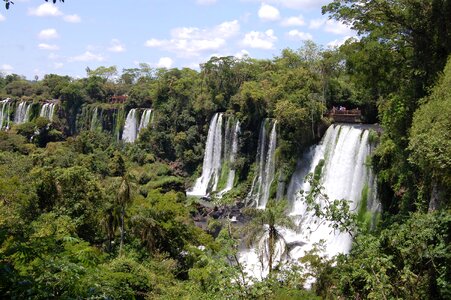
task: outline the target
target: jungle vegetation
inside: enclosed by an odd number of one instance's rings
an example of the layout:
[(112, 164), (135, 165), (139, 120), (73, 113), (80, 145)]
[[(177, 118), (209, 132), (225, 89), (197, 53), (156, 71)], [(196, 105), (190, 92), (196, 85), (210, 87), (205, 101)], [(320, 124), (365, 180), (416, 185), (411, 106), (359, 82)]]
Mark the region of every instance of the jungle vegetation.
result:
[[(390, 1), (336, 0), (323, 7), (323, 12), (352, 25), (360, 34), (359, 39), (350, 39), (338, 49), (329, 49), (307, 42), (296, 50), (286, 49), (271, 59), (214, 57), (200, 66), (200, 70), (185, 69), (155, 69), (146, 64), (121, 70), (111, 65), (88, 70), (85, 78), (78, 79), (52, 74), (32, 82), (17, 74), (1, 74), (0, 79), (0, 98), (34, 102), (30, 121), (0, 132), (0, 294), (3, 299), (343, 299), (447, 299), (451, 297), (450, 275), (451, 117), (451, 0), (400, 0)], [(332, 258), (321, 257), (319, 250), (310, 252), (295, 265), (282, 268), (274, 267), (266, 279), (251, 283), (236, 257), (243, 233), (232, 224), (211, 218), (206, 229), (197, 227), (192, 219), (198, 208), (196, 201), (186, 197), (185, 191), (200, 172), (209, 120), (216, 111), (235, 115), (241, 122), (240, 157), (236, 162), (240, 182), (221, 205), (237, 204), (246, 196), (257, 146), (259, 124), (265, 118), (276, 118), (280, 123), (277, 168), (290, 175), (302, 151), (319, 140), (330, 121), (322, 115), (329, 108), (341, 105), (361, 108), (367, 123), (381, 123), (382, 133), (370, 162), (377, 175), (382, 214), (376, 226), (371, 229), (357, 222), (351, 253)], [(144, 130), (134, 144), (121, 142), (114, 134), (114, 120), (106, 117), (105, 131), (83, 127), (83, 112), (98, 106), (107, 112), (116, 109), (152, 108), (156, 113), (152, 128)], [(277, 224), (288, 224), (281, 213), (284, 205), (272, 204), (273, 211), (258, 215), (246, 230), (258, 233), (267, 225), (277, 239)], [(52, 123), (38, 116), (38, 106), (48, 99), (59, 99), (58, 111)], [(111, 97), (129, 95), (124, 104), (111, 104)], [(317, 278), (308, 291), (303, 286), (310, 276)]]

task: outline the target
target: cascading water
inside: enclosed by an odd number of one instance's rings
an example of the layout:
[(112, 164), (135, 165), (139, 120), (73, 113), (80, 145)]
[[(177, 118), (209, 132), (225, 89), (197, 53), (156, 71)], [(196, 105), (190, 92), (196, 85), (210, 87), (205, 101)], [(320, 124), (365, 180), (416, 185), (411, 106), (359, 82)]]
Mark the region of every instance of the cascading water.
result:
[[(236, 173), (234, 165), (236, 158), (238, 150), (238, 136), (240, 132), (240, 122), (237, 120), (235, 126), (232, 125), (232, 118), (229, 118), (227, 124), (226, 133), (227, 131), (226, 137), (226, 141), (232, 140), (231, 150), (226, 147), (224, 152), (224, 157), (228, 158), (228, 164), (229, 170), (226, 185), (223, 190), (218, 193), (218, 196), (221, 197), (233, 188)], [(227, 147), (229, 143), (225, 143)]]
[[(247, 202), (259, 208), (265, 208), (267, 202), (269, 198), (271, 185), (274, 179), (275, 171), (275, 154), (277, 138), (277, 133), (276, 128), (277, 120), (265, 119), (262, 123), (260, 129), (256, 160), (258, 168), (258, 172), (254, 178), (252, 186), (247, 198)], [(267, 127), (271, 128), (268, 140)]]
[(53, 120), (54, 113), (55, 107), (56, 106), (55, 103), (45, 103), (42, 107), (40, 111), (40, 117), (42, 117), (46, 118), (52, 122)]
[[(308, 192), (310, 188), (309, 182), (305, 182), (306, 175), (315, 172), (319, 163), (324, 165), (320, 174), (320, 183), (324, 188), (324, 192), (330, 200), (345, 199), (350, 201), (350, 209), (356, 212), (361, 209), (359, 205), (365, 205), (364, 209), (374, 213), (379, 210), (376, 197), (375, 177), (365, 163), (366, 157), (371, 154), (372, 148), (368, 140), (369, 131), (368, 126), (356, 125), (334, 125), (329, 127), (320, 144), (314, 147), (301, 158), (289, 184), (287, 195), (292, 207), (290, 215), (299, 226), (297, 231), (279, 228), (290, 250), (289, 256), (294, 262), (321, 241), (325, 241), (323, 254), (331, 257), (340, 253), (348, 253), (351, 247), (352, 239), (350, 233), (341, 233), (330, 228), (331, 223), (317, 218), (312, 211), (308, 210), (300, 191)], [(247, 265), (248, 271), (256, 276), (259, 274), (265, 276), (269, 270), (262, 268), (259, 257), (254, 249), (242, 251), (241, 260)], [(321, 198), (315, 200), (323, 207), (328, 204)], [(276, 260), (282, 259), (279, 255)]]
[[(227, 118), (221, 113), (216, 113), (211, 120), (207, 138), (201, 176), (197, 179), (193, 188), (187, 192), (188, 195), (201, 197), (208, 195), (212, 192), (216, 192), (221, 186), (220, 181), (225, 181), (225, 187), (216, 194), (220, 197), (228, 191), (232, 189), (235, 177), (234, 162), (235, 162), (238, 149), (238, 137), (240, 130), (240, 123), (231, 117)], [(226, 123), (223, 119), (227, 119)]]
[(148, 126), (150, 122), (152, 113), (152, 109), (145, 109), (142, 114), (141, 117), (140, 123), (138, 129), (138, 133), (143, 129), (148, 127)]
[(9, 98), (1, 101), (0, 102), (0, 108), (1, 106), (0, 115), (0, 130), (4, 129), (7, 130), (9, 129), (10, 125), (10, 109), (11, 103), (9, 100)]
[(30, 103), (24, 102), (20, 102), (16, 110), (15, 115), (14, 122), (17, 124), (21, 124), (29, 121), (30, 113), (32, 104)]
[(129, 143), (133, 143), (136, 139), (137, 135), (137, 126), (136, 109), (131, 109), (128, 113), (126, 119), (122, 136), (122, 140)]
[(101, 118), (99, 120), (98, 113), (98, 107), (95, 107), (92, 112), (92, 114), (90, 122), (90, 131), (95, 131), (100, 129), (100, 130), (102, 129)]

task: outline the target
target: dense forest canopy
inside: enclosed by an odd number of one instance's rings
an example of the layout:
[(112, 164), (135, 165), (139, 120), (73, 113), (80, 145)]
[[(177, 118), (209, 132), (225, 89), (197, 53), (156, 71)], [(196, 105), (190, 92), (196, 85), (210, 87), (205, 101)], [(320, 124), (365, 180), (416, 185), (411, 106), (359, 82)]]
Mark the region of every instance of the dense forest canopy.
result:
[[(0, 295), (5, 299), (91, 298), (120, 299), (326, 299), (346, 298), (391, 299), (446, 299), (451, 297), (450, 273), (451, 119), (451, 0), (402, 0), (390, 1), (336, 0), (323, 7), (323, 12), (352, 26), (361, 35), (336, 49), (326, 49), (308, 41), (298, 49), (285, 49), (271, 59), (213, 57), (201, 65), (199, 70), (154, 68), (142, 62), (138, 67), (119, 70), (115, 65), (86, 70), (86, 77), (79, 79), (53, 74), (31, 81), (17, 74), (0, 74)], [(325, 112), (337, 106), (361, 109), (365, 123), (380, 123), (381, 134), (372, 133), (372, 141), (377, 147), (367, 162), (375, 170), (382, 213), (371, 227), (341, 199), (330, 199), (335, 206), (316, 214), (334, 221), (341, 220), (340, 227), (353, 232), (354, 241), (350, 253), (331, 257), (321, 256), (321, 247), (305, 254), (296, 265), (281, 266), (269, 257), (269, 276), (260, 280), (251, 279), (238, 256), (245, 236), (255, 237), (268, 234), (268, 248), (271, 254), (280, 235), (279, 228), (293, 226), (286, 214), (286, 201), (276, 200), (276, 188), (272, 187), (267, 210), (258, 210), (244, 206), (254, 175), (260, 128), (264, 119), (277, 120), (278, 135), (276, 155), (277, 181), (286, 183), (295, 170), (297, 159), (319, 139), (331, 123)], [(218, 112), (240, 123), (239, 158), (229, 167), (237, 171), (233, 190), (208, 205), (185, 195), (201, 172), (210, 120)], [(151, 125), (138, 132), (134, 143), (124, 142), (126, 115), (133, 109), (143, 113), (152, 110)], [(215, 218), (218, 208), (223, 211), (239, 208), (249, 220), (237, 227), (226, 218)], [(314, 196), (325, 196), (316, 174), (311, 174)], [(210, 212), (207, 223), (199, 227), (194, 223), (201, 210)], [(24, 108), (22, 118), (18, 113), (20, 105)]]

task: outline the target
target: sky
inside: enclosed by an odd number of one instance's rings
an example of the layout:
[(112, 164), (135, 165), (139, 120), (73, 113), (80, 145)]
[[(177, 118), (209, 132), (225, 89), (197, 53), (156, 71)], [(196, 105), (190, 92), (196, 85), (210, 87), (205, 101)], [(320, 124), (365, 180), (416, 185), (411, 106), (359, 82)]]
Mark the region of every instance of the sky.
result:
[(284, 48), (299, 49), (306, 40), (312, 40), (324, 48), (337, 46), (356, 34), (346, 26), (321, 14), (321, 6), (327, 4), (329, 0), (139, 0), (130, 1), (110, 0), (67, 0), (63, 3), (50, 4), (42, 0), (15, 0), (9, 11), (0, 6), (0, 71), (4, 74), (15, 73), (34, 80), (36, 74), (40, 79), (46, 74), (68, 75), (77, 78), (86, 76), (86, 67), (94, 69), (100, 66), (116, 66), (118, 70), (137, 67), (141, 63), (147, 63), (153, 67), (199, 69), (199, 64), (208, 61), (209, 57), (232, 55), (239, 57), (248, 56), (260, 59), (277, 57)]

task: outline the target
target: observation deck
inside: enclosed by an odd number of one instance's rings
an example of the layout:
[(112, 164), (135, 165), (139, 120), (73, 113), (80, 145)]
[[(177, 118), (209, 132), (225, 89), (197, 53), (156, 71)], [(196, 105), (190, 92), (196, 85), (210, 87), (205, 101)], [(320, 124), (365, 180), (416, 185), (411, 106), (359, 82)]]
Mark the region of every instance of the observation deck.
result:
[(348, 110), (344, 107), (341, 107), (338, 109), (334, 107), (326, 113), (326, 116), (330, 118), (335, 122), (342, 123), (362, 123), (362, 118), (361, 120), (362, 115), (361, 110), (357, 109), (359, 108)]

